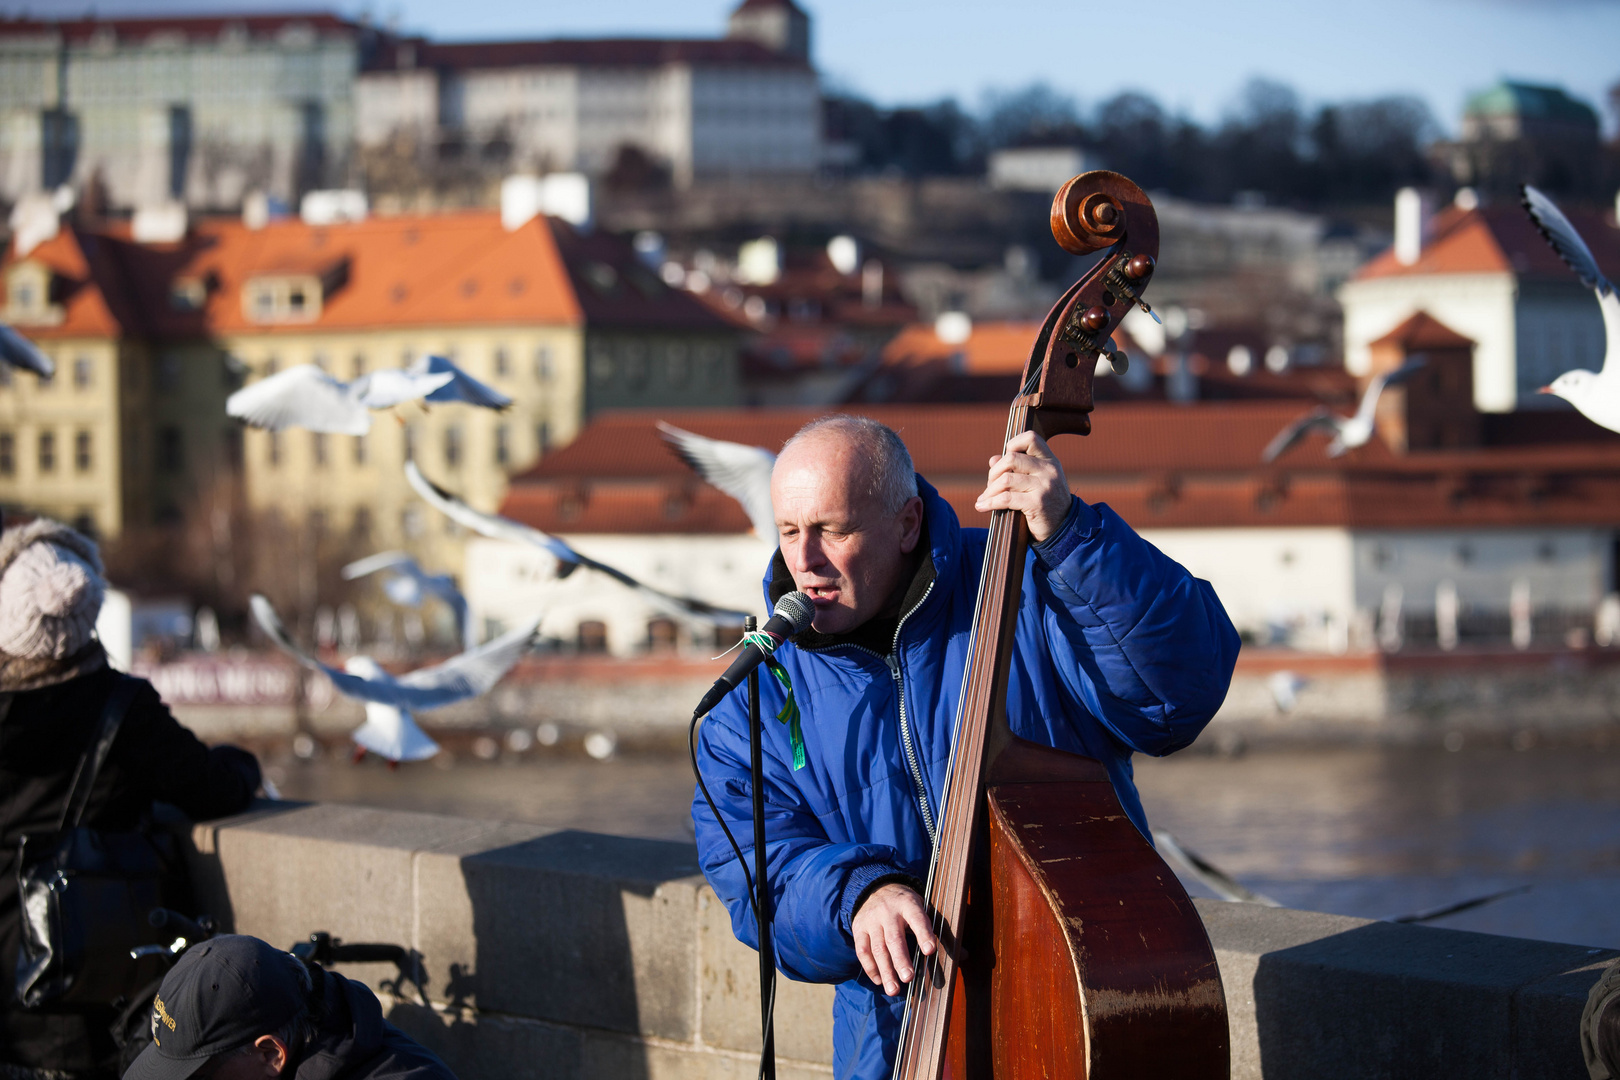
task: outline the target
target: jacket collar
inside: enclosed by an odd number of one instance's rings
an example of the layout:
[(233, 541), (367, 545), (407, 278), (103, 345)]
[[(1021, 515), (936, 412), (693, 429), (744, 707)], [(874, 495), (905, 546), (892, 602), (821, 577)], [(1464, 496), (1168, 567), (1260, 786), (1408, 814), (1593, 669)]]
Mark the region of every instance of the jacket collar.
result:
[[(883, 623), (881, 638), (892, 637), (894, 626), (924, 607), (937, 607), (940, 590), (928, 586), (941, 579), (948, 580), (961, 556), (960, 524), (953, 509), (920, 474), (916, 477), (919, 496), (923, 499), (925, 559), (920, 560), (916, 571), (908, 577), (904, 593), (877, 615), (860, 626), (840, 635), (820, 635), (811, 630), (800, 636), (799, 645), (817, 650), (844, 644), (856, 644), (887, 655), (890, 641), (866, 641), (878, 628), (874, 624)], [(773, 608), (776, 601), (795, 588), (791, 574), (779, 549), (773, 555), (763, 583), (767, 601)]]

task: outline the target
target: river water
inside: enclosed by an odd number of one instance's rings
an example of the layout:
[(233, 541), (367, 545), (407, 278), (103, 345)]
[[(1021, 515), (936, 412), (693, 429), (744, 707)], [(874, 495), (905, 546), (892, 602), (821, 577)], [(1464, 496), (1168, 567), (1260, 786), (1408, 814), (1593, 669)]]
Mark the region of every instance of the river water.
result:
[[(1331, 747), (1259, 750), (1235, 757), (1187, 753), (1163, 760), (1137, 758), (1137, 778), (1151, 822), (1246, 886), (1291, 907), (1376, 918), (1394, 917), (1520, 886), (1529, 890), (1429, 924), (1594, 946), (1620, 947), (1620, 749), (1537, 747), (1523, 750), (1465, 746), (1459, 750)], [(387, 770), (373, 759), (356, 766), (331, 758), (279, 760), (270, 766), (284, 796), (526, 822), (645, 837), (690, 841), (691, 778), (685, 758), (675, 755), (627, 756), (599, 762), (585, 757), (531, 754), (489, 762), (463, 757)], [(1194, 895), (1213, 895), (1192, 882)]]

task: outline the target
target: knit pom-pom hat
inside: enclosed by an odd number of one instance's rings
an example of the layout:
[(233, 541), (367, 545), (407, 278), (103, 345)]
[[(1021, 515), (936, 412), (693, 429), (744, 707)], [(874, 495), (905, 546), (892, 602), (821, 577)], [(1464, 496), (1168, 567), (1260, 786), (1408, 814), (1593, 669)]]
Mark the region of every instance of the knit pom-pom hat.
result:
[(59, 523), (42, 519), (0, 535), (0, 651), (10, 656), (34, 660), (57, 660), (72, 656), (91, 642), (106, 588), (100, 559), (94, 543)]

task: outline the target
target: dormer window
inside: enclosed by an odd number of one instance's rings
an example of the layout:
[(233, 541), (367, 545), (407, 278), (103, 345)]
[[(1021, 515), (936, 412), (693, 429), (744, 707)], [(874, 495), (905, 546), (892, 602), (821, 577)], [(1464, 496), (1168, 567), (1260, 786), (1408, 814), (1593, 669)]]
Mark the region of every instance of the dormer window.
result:
[(6, 299), (3, 321), (20, 325), (55, 325), (61, 322), (64, 314), (60, 305), (52, 302), (52, 274), (49, 268), (40, 263), (24, 262), (10, 268), (6, 276)]
[(347, 281), (348, 261), (345, 256), (317, 268), (265, 272), (249, 277), (243, 290), (243, 309), (247, 318), (256, 323), (307, 323), (319, 320), (324, 304)]
[(206, 302), (208, 289), (207, 285), (203, 280), (196, 278), (182, 278), (174, 281), (171, 287), (170, 302), (173, 309), (177, 311), (189, 312), (201, 310)]

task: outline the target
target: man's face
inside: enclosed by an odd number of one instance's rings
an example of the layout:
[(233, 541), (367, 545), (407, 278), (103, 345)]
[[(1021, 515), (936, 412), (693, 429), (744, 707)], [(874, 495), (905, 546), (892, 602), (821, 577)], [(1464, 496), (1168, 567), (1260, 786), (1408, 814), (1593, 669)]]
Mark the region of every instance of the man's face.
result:
[(815, 604), (814, 630), (824, 634), (841, 633), (857, 627), (875, 615), (898, 584), (908, 555), (917, 545), (922, 517), (921, 499), (912, 498), (898, 514), (885, 514), (878, 500), (864, 493), (868, 464), (859, 460), (856, 452), (836, 431), (812, 434), (779, 457), (772, 476), (772, 498), (783, 556), (798, 589), (808, 594)]

